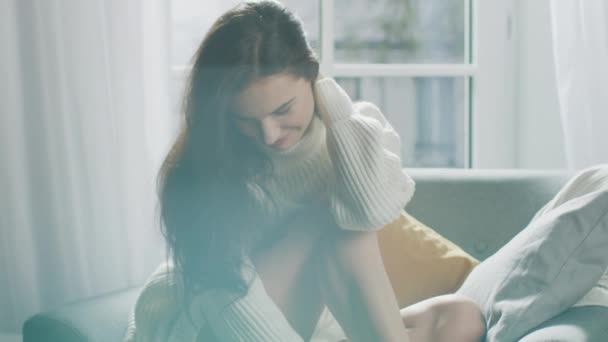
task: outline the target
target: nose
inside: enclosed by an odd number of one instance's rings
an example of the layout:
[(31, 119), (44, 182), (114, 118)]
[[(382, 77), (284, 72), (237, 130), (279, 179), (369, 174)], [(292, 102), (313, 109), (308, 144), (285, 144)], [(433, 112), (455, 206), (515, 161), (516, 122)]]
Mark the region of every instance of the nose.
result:
[(279, 139), (280, 135), (280, 126), (278, 122), (273, 117), (269, 117), (263, 119), (261, 123), (262, 134), (264, 139), (264, 143), (268, 145), (272, 145), (274, 143)]

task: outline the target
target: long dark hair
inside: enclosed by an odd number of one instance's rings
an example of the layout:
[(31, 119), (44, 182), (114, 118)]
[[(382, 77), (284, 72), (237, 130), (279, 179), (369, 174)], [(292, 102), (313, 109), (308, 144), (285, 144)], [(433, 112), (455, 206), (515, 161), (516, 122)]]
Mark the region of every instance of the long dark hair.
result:
[(211, 288), (229, 289), (240, 295), (244, 294), (248, 286), (241, 275), (244, 254), (256, 225), (265, 224), (249, 185), (270, 176), (272, 165), (263, 152), (237, 130), (229, 112), (229, 104), (244, 87), (259, 78), (279, 73), (288, 73), (314, 81), (318, 74), (319, 64), (307, 41), (300, 20), (277, 1), (261, 1), (240, 4), (222, 15), (210, 28), (195, 55), (183, 102), (184, 124), (178, 137), (160, 169), (158, 186), (161, 211), (161, 226), (177, 276), (182, 277), (186, 297)]

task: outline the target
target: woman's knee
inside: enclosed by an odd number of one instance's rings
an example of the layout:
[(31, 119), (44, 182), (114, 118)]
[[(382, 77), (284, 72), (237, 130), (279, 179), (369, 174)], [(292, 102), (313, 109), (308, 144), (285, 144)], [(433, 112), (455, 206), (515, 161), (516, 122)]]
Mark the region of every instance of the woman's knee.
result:
[(444, 303), (436, 307), (435, 319), (434, 321), (436, 331), (441, 333), (440, 341), (460, 341), (464, 342), (481, 341), (485, 335), (485, 320), (481, 311), (477, 304), (467, 297), (459, 295), (447, 295)]

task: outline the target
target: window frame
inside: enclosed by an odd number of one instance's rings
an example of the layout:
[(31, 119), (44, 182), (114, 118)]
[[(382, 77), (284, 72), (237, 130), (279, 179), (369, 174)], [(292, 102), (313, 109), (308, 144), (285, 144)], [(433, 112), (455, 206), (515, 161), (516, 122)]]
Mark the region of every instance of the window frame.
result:
[(475, 40), (477, 36), (473, 31), (477, 27), (475, 23), (476, 13), (476, 0), (464, 0), (465, 16), (464, 31), (465, 35), (464, 60), (463, 64), (412, 64), (396, 63), (386, 64), (368, 63), (364, 64), (336, 63), (334, 59), (334, 0), (320, 0), (320, 24), (319, 35), (321, 50), (320, 56), (321, 72), (325, 75), (333, 77), (464, 77), (464, 107), (464, 168), (472, 168), (472, 139), (471, 128), (472, 108), (471, 104), (472, 94), (472, 84), (478, 69), (473, 59), (473, 50), (477, 45)]

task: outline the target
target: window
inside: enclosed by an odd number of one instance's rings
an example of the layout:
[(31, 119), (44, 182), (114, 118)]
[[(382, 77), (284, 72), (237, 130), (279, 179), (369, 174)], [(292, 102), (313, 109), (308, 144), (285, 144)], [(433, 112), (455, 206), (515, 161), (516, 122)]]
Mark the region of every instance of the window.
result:
[[(325, 0), (309, 1), (283, 0), (284, 4), (295, 12), (302, 20), (310, 42), (320, 59), (322, 73), (335, 78), (355, 100), (369, 100), (379, 107), (401, 136), (403, 164), (408, 167), (471, 167), (471, 112), (472, 85), (477, 69), (472, 60), (472, 26), (473, 0)], [(174, 74), (174, 100), (179, 100), (190, 58), (211, 24), (221, 13), (235, 5), (239, 1), (213, 0), (172, 0), (172, 59)]]

